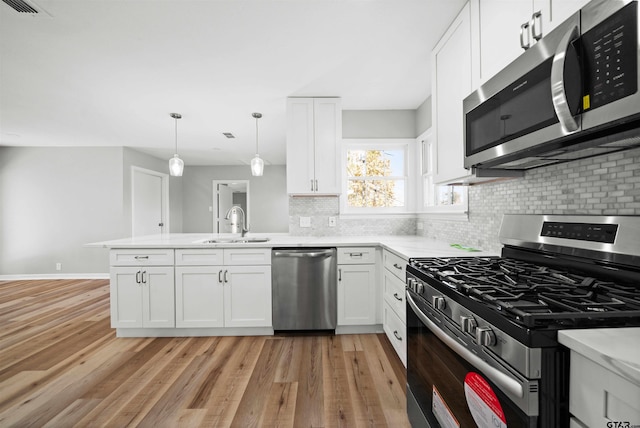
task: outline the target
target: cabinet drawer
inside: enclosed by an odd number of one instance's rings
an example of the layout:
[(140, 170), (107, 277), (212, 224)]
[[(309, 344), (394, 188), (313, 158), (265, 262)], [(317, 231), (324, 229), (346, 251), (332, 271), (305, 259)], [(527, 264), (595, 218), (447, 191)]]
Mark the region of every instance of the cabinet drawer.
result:
[(179, 249), (175, 251), (175, 264), (178, 266), (195, 266), (218, 265), (223, 265), (223, 249)]
[(375, 254), (376, 250), (375, 247), (342, 247), (337, 249), (337, 264), (375, 264)]
[(174, 250), (170, 249), (135, 249), (127, 250), (119, 249), (110, 251), (110, 265), (115, 266), (157, 266), (161, 265), (172, 266), (174, 265)]
[(572, 350), (571, 354), (570, 377), (570, 392), (569, 397), (570, 413), (587, 426), (593, 427), (600, 426), (607, 426), (608, 421), (640, 421), (640, 385), (632, 382), (577, 353)]
[(241, 248), (237, 249), (224, 249), (224, 265), (271, 265), (271, 248), (258, 248), (254, 249)]
[(383, 306), (383, 326), (385, 333), (403, 364), (406, 368), (406, 326), (400, 319), (392, 308), (386, 303)]
[(383, 278), (383, 294), (385, 302), (393, 309), (401, 320), (405, 323), (406, 315), (405, 288), (405, 282), (401, 280), (387, 270), (385, 270)]
[(383, 261), (385, 268), (391, 272), (404, 282), (406, 280), (405, 273), (407, 259), (399, 256), (387, 250), (384, 250), (383, 255)]

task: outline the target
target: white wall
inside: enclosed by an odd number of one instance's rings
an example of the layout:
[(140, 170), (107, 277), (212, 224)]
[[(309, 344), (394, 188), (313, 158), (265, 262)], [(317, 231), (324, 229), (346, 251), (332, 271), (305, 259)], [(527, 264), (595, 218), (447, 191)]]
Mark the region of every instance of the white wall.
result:
[(342, 138), (416, 138), (416, 110), (344, 110), (342, 114), (343, 127)]
[[(117, 238), (127, 235), (123, 210), (123, 177), (122, 148), (68, 148), (0, 147), (0, 274), (93, 273), (108, 273), (108, 253), (103, 249), (83, 248), (84, 243)], [(62, 270), (57, 272), (54, 265), (62, 262)]]

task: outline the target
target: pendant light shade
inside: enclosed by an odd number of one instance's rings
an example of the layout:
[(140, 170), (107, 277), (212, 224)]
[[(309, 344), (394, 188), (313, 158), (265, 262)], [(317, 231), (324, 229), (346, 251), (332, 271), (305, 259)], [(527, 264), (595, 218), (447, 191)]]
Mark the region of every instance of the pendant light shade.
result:
[(256, 152), (255, 157), (251, 161), (251, 171), (253, 176), (262, 176), (264, 168), (264, 161), (260, 158), (258, 148), (258, 119), (262, 118), (262, 113), (253, 113), (252, 115), (256, 120)]
[(178, 137), (177, 136), (177, 120), (182, 118), (181, 114), (177, 113), (171, 113), (170, 116), (175, 119), (175, 153), (173, 157), (169, 161), (170, 176), (183, 176), (184, 162), (178, 155), (177, 141)]

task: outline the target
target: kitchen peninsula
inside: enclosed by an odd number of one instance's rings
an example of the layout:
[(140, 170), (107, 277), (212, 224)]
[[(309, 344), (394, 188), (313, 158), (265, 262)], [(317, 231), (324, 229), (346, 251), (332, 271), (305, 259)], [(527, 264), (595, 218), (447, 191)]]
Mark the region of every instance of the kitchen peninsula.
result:
[(384, 330), (403, 361), (405, 356), (404, 271), (408, 258), (428, 255), (437, 256), (493, 255), (487, 252), (477, 251), (452, 243), (430, 240), (416, 236), (339, 236), (305, 237), (282, 234), (250, 234), (242, 239), (239, 235), (202, 233), (152, 235), (93, 243), (87, 246), (110, 248), (111, 306), (111, 324), (121, 337), (245, 335), (273, 335), (271, 304), (271, 248), (334, 247), (338, 248), (338, 265), (341, 273), (356, 268), (361, 262), (356, 257), (364, 248), (374, 253), (369, 266), (373, 266), (373, 273), (364, 278), (355, 276), (354, 282), (338, 280), (338, 326), (335, 333), (378, 332)]

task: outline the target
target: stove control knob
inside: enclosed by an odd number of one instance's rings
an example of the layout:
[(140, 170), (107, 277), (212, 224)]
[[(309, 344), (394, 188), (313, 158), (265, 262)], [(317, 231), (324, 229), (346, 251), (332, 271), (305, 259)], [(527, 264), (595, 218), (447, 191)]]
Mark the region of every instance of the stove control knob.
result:
[(493, 331), (488, 327), (476, 327), (476, 340), (479, 345), (488, 346), (494, 346), (497, 342), (496, 337)]
[(432, 304), (434, 308), (440, 310), (444, 310), (446, 307), (446, 302), (443, 296), (433, 296), (432, 300)]
[(463, 332), (470, 334), (475, 334), (477, 326), (477, 323), (475, 319), (471, 316), (461, 316), (460, 319), (461, 327)]
[(408, 278), (407, 283), (407, 288), (413, 291), (417, 290), (416, 289), (416, 280), (413, 278)]
[(418, 281), (417, 284), (417, 288), (416, 292), (419, 294), (423, 294), (424, 292), (424, 285), (423, 283)]

